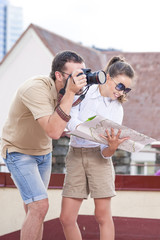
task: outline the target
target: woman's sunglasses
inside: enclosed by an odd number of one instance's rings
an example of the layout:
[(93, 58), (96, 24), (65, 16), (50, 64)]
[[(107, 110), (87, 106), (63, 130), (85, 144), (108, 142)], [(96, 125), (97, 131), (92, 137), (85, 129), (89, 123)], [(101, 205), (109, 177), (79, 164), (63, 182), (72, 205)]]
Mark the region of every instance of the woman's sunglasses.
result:
[(122, 83), (118, 83), (118, 84), (113, 80), (115, 79), (111, 78), (114, 82), (116, 84), (115, 89), (118, 91), (123, 91), (124, 93), (125, 94), (126, 94), (131, 91), (131, 88), (126, 88), (124, 84)]

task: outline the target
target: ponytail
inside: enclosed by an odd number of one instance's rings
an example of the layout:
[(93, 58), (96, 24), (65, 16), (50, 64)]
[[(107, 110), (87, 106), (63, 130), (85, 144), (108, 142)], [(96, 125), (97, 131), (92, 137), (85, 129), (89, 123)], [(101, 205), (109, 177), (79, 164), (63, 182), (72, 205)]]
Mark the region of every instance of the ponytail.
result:
[(116, 77), (117, 75), (121, 75), (123, 74), (131, 78), (135, 77), (134, 76), (134, 71), (130, 64), (129, 64), (126, 62), (124, 57), (119, 56), (115, 56), (111, 58), (106, 67), (104, 71), (105, 71), (105, 73), (110, 75), (110, 77)]

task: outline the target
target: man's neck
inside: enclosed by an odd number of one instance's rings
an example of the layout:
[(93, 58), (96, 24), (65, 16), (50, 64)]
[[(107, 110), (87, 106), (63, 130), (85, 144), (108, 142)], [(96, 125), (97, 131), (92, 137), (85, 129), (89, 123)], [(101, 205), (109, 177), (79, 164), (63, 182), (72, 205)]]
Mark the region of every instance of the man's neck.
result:
[(58, 94), (60, 90), (61, 89), (64, 87), (61, 82), (60, 82), (57, 80), (55, 80), (55, 86)]

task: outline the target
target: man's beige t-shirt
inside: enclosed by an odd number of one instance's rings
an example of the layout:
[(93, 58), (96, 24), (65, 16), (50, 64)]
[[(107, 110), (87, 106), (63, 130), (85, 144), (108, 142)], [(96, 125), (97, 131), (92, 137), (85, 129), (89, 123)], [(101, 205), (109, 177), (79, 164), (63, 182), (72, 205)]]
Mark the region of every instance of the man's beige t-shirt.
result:
[(43, 155), (48, 153), (52, 151), (52, 140), (47, 135), (38, 122), (37, 119), (46, 116), (51, 115), (54, 111), (56, 105), (57, 97), (57, 93), (54, 82), (51, 78), (43, 76), (37, 76), (37, 77), (27, 80), (18, 90), (12, 102), (9, 113), (8, 118), (3, 128), (1, 145), (2, 149), (1, 153), (3, 158), (6, 158), (6, 151), (11, 152), (18, 152), (31, 155)]

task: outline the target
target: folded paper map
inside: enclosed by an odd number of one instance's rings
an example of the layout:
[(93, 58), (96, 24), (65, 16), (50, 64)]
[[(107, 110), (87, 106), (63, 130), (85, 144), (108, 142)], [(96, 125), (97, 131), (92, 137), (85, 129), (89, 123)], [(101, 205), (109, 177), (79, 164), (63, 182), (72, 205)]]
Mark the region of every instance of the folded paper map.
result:
[(145, 145), (150, 144), (156, 141), (156, 140), (136, 131), (125, 126), (121, 125), (118, 124), (101, 116), (94, 116), (89, 119), (85, 122), (79, 125), (78, 126), (74, 131), (70, 132), (70, 134), (81, 138), (96, 142), (103, 144), (107, 144), (106, 140), (101, 137), (100, 135), (106, 135), (105, 129), (106, 130), (107, 129), (111, 134), (111, 128), (115, 129), (114, 130), (114, 133), (117, 134), (118, 130), (121, 129), (120, 139), (121, 138), (130, 136), (130, 139), (125, 141), (121, 144), (120, 144), (118, 148), (129, 152), (137, 152), (143, 149)]

